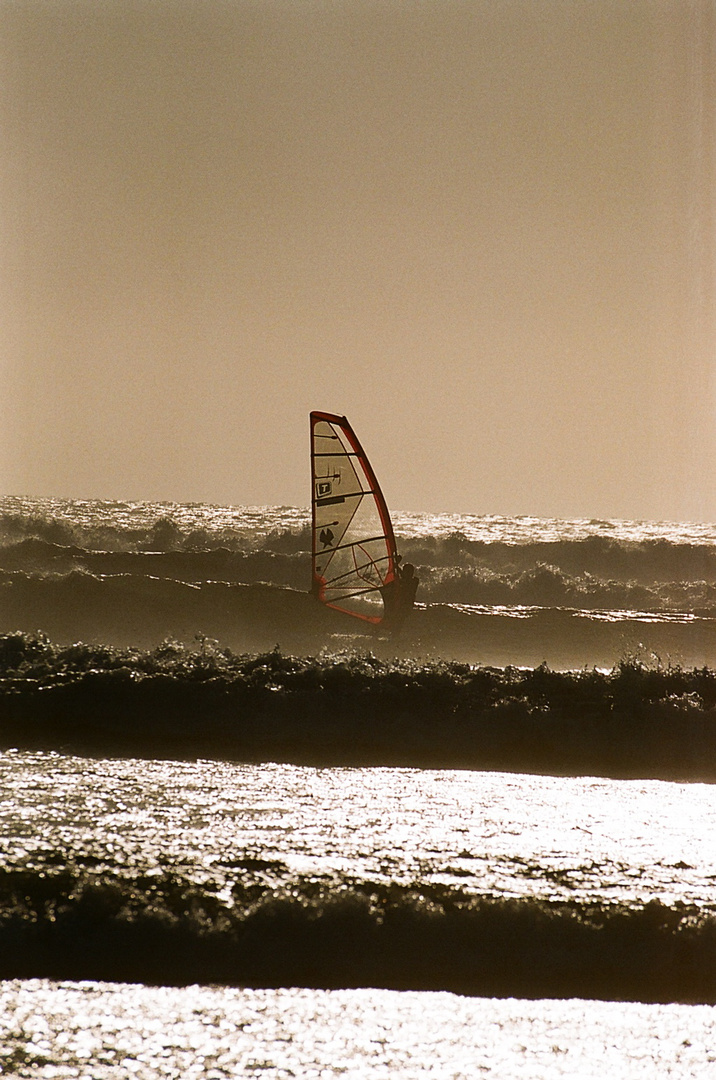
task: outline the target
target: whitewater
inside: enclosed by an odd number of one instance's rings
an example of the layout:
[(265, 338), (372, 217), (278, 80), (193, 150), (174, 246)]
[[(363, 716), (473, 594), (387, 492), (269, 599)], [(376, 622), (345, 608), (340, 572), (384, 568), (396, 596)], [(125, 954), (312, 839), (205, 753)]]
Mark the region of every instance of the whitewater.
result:
[(416, 565), (421, 581), (416, 612), (402, 635), (387, 648), (346, 617), (318, 609), (309, 596), (311, 539), (308, 510), (285, 507), (238, 508), (148, 503), (120, 503), (6, 498), (0, 501), (0, 586), (2, 590), (2, 629), (41, 629), (59, 644), (80, 640), (149, 648), (168, 638), (188, 643), (203, 635), (239, 652), (279, 647), (303, 655), (341, 645), (382, 649), (385, 654), (444, 658), (482, 664), (549, 664), (551, 668), (611, 667), (621, 659), (634, 656), (664, 664), (709, 665), (716, 651), (716, 529), (702, 525), (541, 520), (457, 515), (394, 514), (396, 534), (403, 558)]
[(421, 578), (415, 613), (398, 637), (374, 632), (317, 606), (310, 596), (310, 514), (303, 508), (3, 498), (0, 509), (0, 1074), (21, 1077), (309, 1076), (494, 1077), (711, 1076), (716, 1068), (716, 873), (712, 841), (716, 812), (716, 526), (394, 513), (397, 546)]

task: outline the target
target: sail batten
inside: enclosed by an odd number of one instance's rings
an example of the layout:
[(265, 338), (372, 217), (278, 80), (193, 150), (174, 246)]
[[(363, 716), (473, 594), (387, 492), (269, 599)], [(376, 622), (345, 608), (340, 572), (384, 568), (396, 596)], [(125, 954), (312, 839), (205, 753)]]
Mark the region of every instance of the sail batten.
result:
[[(313, 593), (325, 605), (373, 624), (380, 624), (384, 619), (383, 596), (396, 580), (397, 572), (396, 546), (388, 509), (368, 458), (346, 418), (331, 413), (311, 412), (312, 519), (313, 529)], [(326, 450), (329, 439), (333, 445)]]
[[(335, 551), (341, 550), (348, 547), (352, 548), (356, 547), (354, 543), (345, 543), (347, 544), (336, 545), (331, 549)], [(362, 541), (363, 544), (381, 540), (384, 538), (380, 537), (373, 537)], [(372, 558), (369, 565), (375, 562)]]

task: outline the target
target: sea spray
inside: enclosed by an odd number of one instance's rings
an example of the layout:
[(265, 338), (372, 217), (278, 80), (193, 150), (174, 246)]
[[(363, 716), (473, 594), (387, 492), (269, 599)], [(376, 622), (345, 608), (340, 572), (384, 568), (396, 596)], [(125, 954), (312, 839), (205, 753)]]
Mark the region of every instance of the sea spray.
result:
[(716, 1003), (716, 918), (703, 912), (651, 902), (642, 908), (486, 899), (443, 888), (385, 886), (371, 881), (331, 889), (318, 882), (298, 881), (285, 891), (245, 887), (238, 878), (228, 904), (174, 875), (115, 879), (86, 872), (50, 870), (46, 872), (0, 872), (0, 978), (96, 979), (171, 985), (206, 983), (262, 987), (299, 986), (326, 988), (370, 986), (397, 989), (442, 990), (483, 996), (567, 997)]
[(389, 660), (350, 651), (313, 657), (286, 656), (278, 647), (263, 654), (237, 655), (206, 638), (192, 650), (170, 640), (150, 652), (87, 645), (57, 646), (43, 636), (17, 633), (0, 637), (0, 739), (4, 747), (70, 748), (76, 752), (145, 755), (196, 755), (247, 761), (270, 760), (295, 763), (450, 767), (709, 781), (716, 779), (716, 671), (649, 666), (636, 659), (623, 660), (611, 671), (554, 672), (545, 663), (533, 669), (484, 667), (445, 661)]

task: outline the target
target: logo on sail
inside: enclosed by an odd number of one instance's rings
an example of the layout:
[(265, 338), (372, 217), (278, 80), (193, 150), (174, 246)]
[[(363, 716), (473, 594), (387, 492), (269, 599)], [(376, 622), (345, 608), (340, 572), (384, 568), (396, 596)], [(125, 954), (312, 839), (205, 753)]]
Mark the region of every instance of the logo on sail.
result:
[(316, 480), (316, 498), (321, 499), (330, 496), (332, 493), (332, 480), (327, 479)]

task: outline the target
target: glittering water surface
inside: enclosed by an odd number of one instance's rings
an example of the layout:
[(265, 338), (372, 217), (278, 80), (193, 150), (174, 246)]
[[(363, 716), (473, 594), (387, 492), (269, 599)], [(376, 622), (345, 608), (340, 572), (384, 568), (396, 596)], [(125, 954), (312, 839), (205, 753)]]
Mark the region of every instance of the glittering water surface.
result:
[(172, 869), (199, 883), (214, 882), (221, 892), (234, 882), (236, 860), (247, 855), (274, 865), (261, 870), (268, 882), (294, 877), (446, 884), (486, 895), (617, 901), (636, 904), (652, 899), (716, 907), (716, 787), (648, 781), (618, 781), (462, 771), (394, 769), (319, 769), (286, 765), (84, 759), (51, 753), (7, 753), (0, 755), (0, 864), (39, 868), (58, 850), (65, 859), (116, 873)]
[[(716, 909), (716, 786), (408, 769), (322, 769), (222, 763), (81, 759), (57, 753), (0, 753), (0, 868), (28, 869), (35, 882), (67, 865), (82, 882), (93, 873), (138, 879), (166, 873), (202, 886), (229, 906), (235, 882), (254, 878), (269, 896), (299, 879), (335, 885), (374, 881), (426, 888), (434, 884), (478, 895), (640, 905), (652, 899)], [(315, 1077), (587, 1078), (716, 1078), (716, 1012), (713, 1007), (596, 1002), (468, 999), (445, 993), (400, 993), (371, 989), (354, 990), (174, 988), (30, 980), (0, 983), (0, 1075), (22, 1078), (134, 1078)], [(638, 638), (647, 623), (680, 623), (706, 633), (711, 602), (708, 546), (716, 546), (715, 525), (414, 514), (394, 513), (397, 535), (425, 542), (429, 570), (451, 569), (449, 543), (431, 564), (429, 546), (460, 532), (468, 541), (526, 546), (554, 542), (555, 565), (542, 592), (520, 584), (522, 571), (493, 563), (486, 580), (507, 580), (500, 608), (485, 600), (471, 571), (464, 579), (473, 591), (451, 593), (450, 616), (491, 614), (529, 621), (557, 636), (613, 622), (640, 623)], [(53, 545), (103, 551), (195, 550), (260, 548), (271, 534), (292, 532), (283, 569), (304, 544), (309, 518), (306, 508), (218, 506), (0, 498), (1, 525), (10, 546), (29, 535), (43, 538), (40, 576), (52, 569)], [(599, 562), (611, 541), (645, 550), (625, 550), (624, 597), (612, 587), (613, 561)], [(590, 584), (584, 611), (556, 620), (560, 603), (574, 607), (573, 575)], [(74, 586), (96, 579), (63, 572), (68, 612), (82, 607)], [(182, 636), (207, 628), (189, 604), (179, 620)], [(594, 562), (587, 561), (590, 545), (560, 566), (560, 548), (594, 538)], [(157, 583), (137, 559), (122, 585)], [(659, 655), (682, 656), (681, 637), (657, 638)], [(587, 661), (617, 658), (611, 637), (599, 653), (590, 636)], [(36, 588), (32, 543), (17, 566)], [(711, 657), (710, 637), (700, 646), (683, 646), (683, 655)], [(202, 582), (214, 564), (199, 554), (192, 570)], [(84, 636), (68, 615), (62, 632), (70, 642)], [(472, 571), (473, 564), (458, 545), (454, 569)], [(632, 597), (631, 578), (638, 569), (647, 591)], [(436, 621), (442, 612), (438, 590), (430, 601)], [(675, 553), (678, 545), (697, 545), (700, 551)], [(115, 572), (99, 565), (96, 580)], [(499, 664), (511, 655), (502, 644)]]
[(716, 1075), (716, 1011), (714, 1007), (593, 1002), (468, 999), (445, 993), (400, 993), (376, 990), (313, 991), (300, 989), (244, 990), (197, 987), (178, 989), (92, 983), (57, 983), (35, 980), (0, 983), (0, 1074), (57, 1080), (90, 1076), (97, 1080), (176, 1078), (216, 1080), (239, 1076), (260, 1076), (265, 1079), (350, 1077), (357, 1078), (423, 1077), (545, 1080), (560, 1077), (600, 1080), (609, 1075), (624, 1080), (651, 1080), (658, 1075), (692, 1080)]
[[(0, 865), (40, 869), (57, 858), (119, 875), (171, 871), (220, 891), (229, 904), (238, 859), (253, 857), (266, 884), (278, 887), (299, 876), (335, 882), (365, 880), (447, 884), (472, 893), (613, 901), (637, 905), (653, 898), (716, 907), (716, 788), (711, 786), (457, 771), (390, 769), (325, 769), (221, 763), (82, 759), (58, 754), (8, 752), (0, 756)], [(27, 980), (0, 983), (0, 1075), (58, 1080), (75, 1076), (97, 1080), (235, 1077), (330, 1077), (553, 1078), (716, 1077), (716, 1008), (600, 1002), (469, 999), (446, 993), (399, 993), (374, 989), (323, 991), (306, 989), (248, 990), (210, 987), (158, 988), (134, 985)]]
[[(90, 529), (110, 528), (130, 531), (148, 529), (163, 519), (169, 518), (183, 529), (257, 540), (274, 531), (299, 530), (310, 525), (310, 511), (307, 507), (267, 506), (221, 506), (209, 504), (182, 504), (167, 502), (126, 502), (7, 496), (0, 498), (0, 513), (27, 516), (42, 514), (73, 526)], [(397, 533), (402, 537), (444, 538), (458, 532), (473, 541), (515, 543), (580, 540), (596, 536), (629, 541), (665, 540), (675, 544), (691, 543), (716, 544), (716, 525), (704, 523), (577, 519), (570, 520), (517, 516), (461, 514), (429, 514), (396, 510), (391, 514)]]

